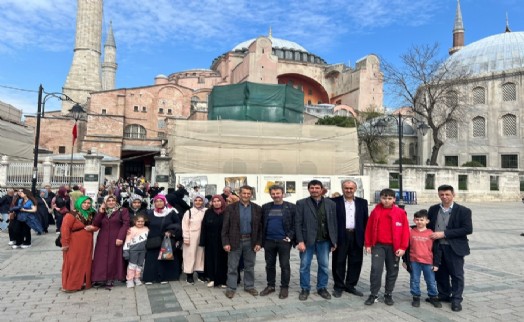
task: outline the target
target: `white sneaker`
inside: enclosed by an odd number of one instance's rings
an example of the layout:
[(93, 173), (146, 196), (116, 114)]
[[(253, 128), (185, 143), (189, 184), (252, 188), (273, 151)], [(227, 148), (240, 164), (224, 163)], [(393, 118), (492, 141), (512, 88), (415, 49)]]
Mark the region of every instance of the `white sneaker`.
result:
[(130, 281), (126, 281), (126, 284), (127, 288), (133, 288), (135, 285), (133, 280), (128, 280)]
[(209, 281), (211, 282), (207, 283), (207, 287), (211, 287), (209, 288), (214, 287), (214, 281)]
[(60, 233), (60, 231), (58, 231), (54, 234), (59, 235)]
[(150, 282), (146, 282), (145, 285), (151, 285), (154, 283)]
[(16, 249), (21, 248), (21, 246), (15, 245), (10, 246), (13, 248), (11, 249)]
[(11, 246), (15, 245), (15, 241), (9, 241), (8, 245)]
[(161, 284), (167, 284), (169, 282), (165, 281), (161, 281), (160, 285)]
[(31, 247), (31, 245), (21, 245), (22, 250), (23, 249), (26, 249)]
[(140, 279), (135, 279), (134, 282), (136, 286), (138, 286), (142, 285), (142, 281), (141, 283)]

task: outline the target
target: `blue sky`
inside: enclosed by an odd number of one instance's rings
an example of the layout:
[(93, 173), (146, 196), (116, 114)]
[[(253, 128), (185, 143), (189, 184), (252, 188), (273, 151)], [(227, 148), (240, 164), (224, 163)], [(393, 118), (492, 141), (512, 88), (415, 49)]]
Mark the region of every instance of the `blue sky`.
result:
[[(412, 45), (439, 43), (442, 57), (446, 57), (452, 42), (452, 31), (457, 0), (303, 0), (297, 1), (259, 0), (157, 0), (153, 1), (135, 0), (106, 0), (104, 4), (104, 32), (112, 19), (117, 47), (117, 88), (151, 85), (156, 75), (176, 72), (194, 68), (209, 68), (213, 59), (231, 49), (238, 43), (267, 33), (271, 25), (274, 37), (294, 41), (331, 63), (345, 63), (354, 66), (355, 61), (372, 52), (393, 63)], [(0, 100), (11, 104), (27, 113), (35, 113), (37, 98), (36, 91), (41, 82), (47, 92), (60, 92), (71, 64), (74, 45), (76, 14), (76, 0), (0, 0)], [(465, 40), (467, 44), (504, 31), (507, 11), (512, 31), (524, 31), (524, 0), (462, 0), (461, 5), (465, 29)], [(392, 109), (401, 104), (391, 99), (386, 91), (384, 104)], [(45, 110), (57, 110), (61, 106), (57, 100), (49, 100)], [(35, 92), (19, 91), (5, 87), (27, 89)]]

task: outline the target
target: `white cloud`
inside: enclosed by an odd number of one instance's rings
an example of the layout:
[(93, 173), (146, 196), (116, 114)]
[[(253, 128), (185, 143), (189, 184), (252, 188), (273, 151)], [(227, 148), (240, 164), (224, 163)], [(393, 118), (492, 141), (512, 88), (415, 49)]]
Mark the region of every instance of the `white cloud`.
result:
[[(155, 45), (185, 46), (213, 52), (219, 50), (227, 50), (240, 41), (261, 35), (266, 35), (269, 27), (273, 27), (275, 37), (289, 39), (305, 45), (307, 49), (314, 52), (326, 46), (351, 32), (367, 32), (397, 24), (415, 26), (427, 23), (436, 9), (440, 6), (439, 1), (429, 0), (351, 0), (307, 0), (286, 2), (275, 0), (262, 1), (240, 0), (202, 0), (198, 1), (176, 0), (158, 0), (154, 1), (132, 0), (113, 0), (104, 2), (104, 30), (112, 19), (117, 46), (138, 50), (155, 52)], [(16, 0), (3, 0), (0, 4), (0, 32), (3, 36), (0, 40), (0, 52), (13, 51), (22, 48), (38, 47), (48, 51), (61, 51), (70, 49), (73, 42), (76, 17), (76, 1), (68, 0), (33, 0), (29, 2)]]

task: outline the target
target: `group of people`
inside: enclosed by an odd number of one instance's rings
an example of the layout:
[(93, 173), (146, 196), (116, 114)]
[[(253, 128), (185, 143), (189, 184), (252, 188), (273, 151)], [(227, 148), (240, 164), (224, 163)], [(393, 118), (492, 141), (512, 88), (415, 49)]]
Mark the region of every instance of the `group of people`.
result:
[[(314, 254), (317, 260), (318, 268), (316, 286), (317, 295), (330, 300), (331, 294), (327, 289), (329, 277), (329, 253), (333, 254), (331, 270), (334, 282), (333, 297), (341, 297), (344, 291), (359, 296), (365, 295), (356, 287), (360, 276), (364, 253), (371, 254), (370, 294), (364, 304), (371, 305), (378, 301), (384, 267), (386, 268), (384, 303), (388, 305), (394, 304), (392, 295), (398, 274), (401, 257), (410, 274), (410, 288), (414, 307), (420, 307), (420, 277), (423, 272), (429, 297), (425, 300), (436, 307), (442, 307), (441, 302), (450, 302), (452, 311), (461, 311), (464, 286), (464, 257), (470, 253), (467, 236), (473, 232), (471, 210), (454, 202), (454, 188), (444, 184), (437, 189), (441, 202), (428, 210), (420, 210), (414, 216), (414, 226), (410, 228), (405, 210), (395, 205), (395, 191), (386, 188), (380, 192), (380, 201), (368, 216), (368, 201), (355, 196), (357, 185), (354, 181), (346, 180), (342, 182), (343, 195), (329, 199), (325, 197), (325, 190), (321, 181), (313, 180), (308, 183), (309, 197), (297, 201), (296, 205), (283, 200), (284, 189), (278, 185), (270, 187), (270, 195), (273, 201), (261, 207), (251, 201), (252, 187), (246, 186), (240, 187), (240, 200), (225, 208), (221, 235), (222, 247), (228, 254), (227, 282), (225, 295), (229, 298), (235, 297), (240, 261), (244, 266), (244, 291), (255, 296), (266, 296), (276, 291), (276, 260), (278, 256), (281, 272), (279, 298), (288, 298), (290, 275), (290, 250), (295, 246), (300, 253), (300, 291), (299, 300), (306, 301), (311, 291), (310, 270)], [(263, 247), (265, 252), (267, 286), (259, 293), (255, 288), (254, 269), (256, 254)]]
[[(399, 271), (400, 259), (411, 275), (410, 286), (414, 307), (420, 307), (420, 275), (424, 274), (429, 298), (425, 300), (436, 307), (441, 307), (441, 302), (450, 302), (453, 311), (460, 311), (464, 286), (464, 256), (469, 254), (467, 235), (472, 234), (471, 210), (454, 202), (454, 188), (444, 184), (437, 189), (441, 203), (414, 213), (414, 225), (410, 228), (406, 212), (395, 204), (395, 191), (386, 188), (380, 192), (380, 201), (368, 216), (368, 201), (355, 196), (357, 184), (349, 179), (342, 182), (342, 196), (327, 198), (321, 181), (313, 180), (308, 183), (309, 197), (298, 200), (296, 204), (284, 201), (284, 188), (275, 184), (268, 189), (273, 201), (260, 206), (252, 201), (253, 190), (250, 186), (242, 186), (238, 196), (228, 187), (223, 188), (223, 194), (207, 197), (193, 192), (190, 205), (184, 201), (188, 194), (184, 187), (155, 195), (149, 208), (140, 194), (132, 193), (125, 201), (110, 193), (105, 196), (98, 210), (93, 209), (93, 200), (79, 192), (76, 186), (70, 193), (62, 186), (54, 197), (49, 188), (39, 194), (49, 212), (42, 233), (53, 217), (60, 232), (63, 255), (62, 288), (67, 293), (89, 288), (94, 284), (110, 288), (118, 281), (126, 281), (127, 287), (180, 280), (181, 272), (185, 274), (187, 283), (195, 283), (194, 274), (209, 287), (222, 287), (228, 298), (234, 298), (243, 270), (244, 290), (254, 296), (267, 296), (276, 291), (276, 263), (278, 258), (281, 273), (278, 297), (285, 300), (289, 294), (291, 249), (296, 246), (300, 257), (300, 300), (307, 300), (311, 290), (310, 271), (314, 254), (318, 264), (316, 291), (322, 298), (341, 297), (344, 291), (357, 296), (364, 295), (357, 287), (365, 254), (371, 254), (370, 294), (364, 304), (371, 305), (378, 301), (384, 266), (386, 270), (384, 304), (394, 305), (392, 294)], [(37, 215), (39, 202), (27, 189), (19, 189), (14, 198), (4, 197), (0, 200), (2, 213), (7, 199), (12, 214), (9, 228), (13, 248), (26, 248), (31, 246), (31, 230), (44, 214)], [(264, 247), (266, 286), (260, 293), (255, 289), (255, 270), (256, 254)], [(174, 255), (168, 260), (160, 258), (158, 254), (168, 241)], [(333, 256), (331, 270), (334, 282), (333, 293), (328, 292), (330, 252)], [(93, 232), (98, 233), (93, 253)]]

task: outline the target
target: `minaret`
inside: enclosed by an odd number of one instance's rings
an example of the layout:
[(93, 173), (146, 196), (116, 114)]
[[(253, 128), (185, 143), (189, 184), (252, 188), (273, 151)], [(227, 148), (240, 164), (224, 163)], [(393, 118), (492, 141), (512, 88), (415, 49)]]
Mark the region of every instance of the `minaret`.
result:
[[(103, 0), (77, 0), (77, 18), (76, 25), (75, 46), (72, 64), (63, 87), (63, 93), (82, 105), (86, 103), (91, 91), (98, 91), (102, 89), (100, 74), (101, 44), (103, 9)], [(62, 114), (67, 114), (73, 103), (64, 101), (62, 104)]]
[(117, 67), (116, 58), (116, 45), (113, 32), (112, 26), (112, 22), (110, 22), (108, 30), (104, 47), (104, 59), (102, 65), (102, 90), (110, 90), (115, 88), (115, 79)]
[(511, 32), (509, 25), (509, 22), (508, 13), (506, 13), (506, 26), (505, 30), (506, 34), (507, 32)]
[(455, 19), (453, 33), (453, 46), (449, 51), (449, 55), (451, 55), (459, 50), (464, 47), (464, 30), (462, 17), (460, 5), (460, 0), (457, 0), (457, 6)]

